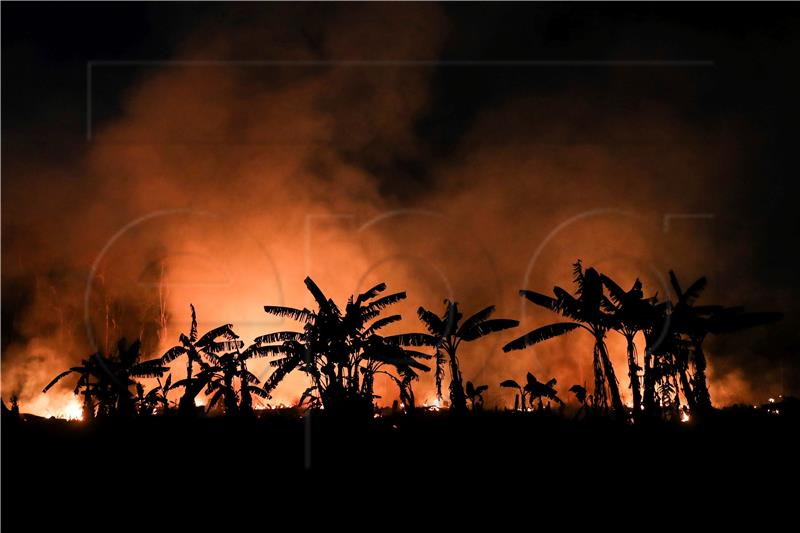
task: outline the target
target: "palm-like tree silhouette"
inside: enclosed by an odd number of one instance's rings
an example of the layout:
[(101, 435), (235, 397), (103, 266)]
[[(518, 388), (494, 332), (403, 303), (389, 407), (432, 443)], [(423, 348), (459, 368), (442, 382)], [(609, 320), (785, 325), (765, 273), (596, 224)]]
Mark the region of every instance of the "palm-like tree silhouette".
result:
[[(237, 350), (220, 355), (208, 352), (207, 357), (215, 363), (209, 369), (209, 381), (205, 392), (211, 396), (207, 406), (207, 411), (211, 410), (222, 400), (225, 414), (229, 416), (240, 414), (253, 415), (252, 394), (265, 399), (269, 397), (263, 389), (257, 386), (261, 382), (254, 374), (247, 369), (246, 362), (249, 358), (261, 356), (254, 345), (244, 351)], [(237, 390), (236, 386), (237, 379), (239, 384)]]
[(141, 343), (138, 339), (129, 345), (123, 337), (118, 343), (118, 348), (116, 357), (105, 360), (105, 369), (110, 375), (113, 394), (116, 398), (116, 413), (125, 416), (132, 416), (136, 414), (135, 400), (130, 388), (137, 384), (133, 378), (154, 378), (161, 377), (168, 369), (162, 363), (160, 358), (140, 362), (141, 350)]
[[(720, 311), (722, 306), (693, 306), (695, 302), (707, 285), (707, 280), (704, 276), (699, 278), (683, 291), (675, 273), (670, 270), (669, 275), (671, 284), (676, 296), (676, 302), (671, 302), (670, 319), (670, 339), (675, 346), (671, 353), (675, 358), (676, 369), (681, 375), (685, 396), (692, 410), (696, 407), (704, 411), (711, 407), (710, 397), (707, 386), (706, 371), (707, 362), (701, 346), (707, 332), (707, 320), (711, 315)], [(685, 374), (688, 365), (688, 349), (678, 341), (681, 335), (686, 335), (691, 341), (693, 349), (694, 377), (694, 391), (688, 381)]]
[(488, 389), (488, 385), (481, 385), (475, 386), (471, 381), (467, 381), (466, 386), (466, 395), (469, 400), (472, 406), (473, 411), (477, 411), (483, 407), (484, 400), (482, 394), (484, 392)]
[(449, 362), (450, 372), (450, 393), (451, 409), (457, 411), (465, 411), (467, 407), (466, 400), (458, 358), (458, 348), (462, 342), (471, 342), (492, 333), (515, 327), (520, 323), (515, 320), (490, 318), (495, 310), (495, 306), (489, 306), (466, 319), (461, 323), (463, 316), (458, 309), (458, 303), (445, 300), (445, 310), (441, 317), (421, 306), (418, 310), (418, 316), (431, 334), (430, 338), (420, 339), (427, 345), (432, 345), (436, 347), (436, 376), (437, 397), (441, 399), (441, 389), (444, 372), (444, 365)]
[[(310, 399), (313, 404), (323, 405), (326, 410), (337, 412), (371, 413), (373, 408), (375, 375), (387, 375), (401, 387), (401, 395), (408, 397), (409, 382), (417, 377), (415, 370), (427, 371), (431, 369), (417, 360), (431, 358), (426, 354), (402, 347), (425, 345), (426, 339), (419, 334), (405, 334), (383, 337), (376, 332), (384, 327), (401, 319), (400, 314), (378, 318), (383, 309), (405, 298), (404, 292), (378, 297), (387, 288), (383, 282), (365, 292), (349, 299), (344, 312), (307, 276), (304, 282), (317, 303), (317, 311), (279, 306), (264, 306), (267, 313), (292, 319), (304, 324), (304, 332), (282, 331), (259, 337), (250, 349), (259, 355), (278, 355), (282, 357), (270, 363), (276, 368), (263, 387), (269, 395), (285, 376), (297, 368), (311, 377), (312, 385), (300, 400)], [(393, 368), (398, 375), (391, 373)]]
[[(669, 271), (670, 280), (677, 299), (672, 307), (670, 317), (671, 333), (679, 339), (687, 339), (688, 345), (677, 343), (682, 350), (676, 350), (678, 357), (679, 371), (684, 371), (681, 377), (690, 407), (703, 412), (711, 409), (711, 402), (706, 375), (707, 363), (702, 344), (708, 334), (730, 332), (775, 322), (782, 318), (782, 313), (746, 313), (742, 307), (725, 307), (718, 305), (710, 305), (696, 306), (695, 302), (707, 285), (707, 279), (703, 276), (691, 284), (687, 289), (683, 290), (674, 271)], [(690, 385), (684, 374), (690, 355), (693, 365), (694, 375)]]
[[(182, 356), (186, 356), (187, 362), (186, 378), (175, 383), (172, 387), (184, 387), (184, 393), (179, 402), (179, 414), (193, 414), (195, 410), (195, 397), (210, 383), (215, 371), (203, 359), (210, 359), (213, 355), (232, 350), (237, 350), (244, 345), (233, 331), (231, 324), (222, 325), (209, 331), (201, 337), (198, 336), (196, 312), (194, 306), (190, 303), (191, 313), (191, 323), (189, 336), (181, 333), (179, 337), (180, 344), (171, 348), (161, 356), (162, 364), (167, 364)], [(200, 365), (202, 376), (194, 377), (194, 365)], [(217, 361), (211, 361), (212, 366)]]
[(593, 268), (587, 268), (585, 273), (579, 260), (574, 265), (574, 280), (577, 285), (576, 297), (556, 285), (553, 290), (555, 298), (533, 291), (521, 290), (519, 294), (534, 303), (569, 318), (572, 322), (559, 322), (538, 328), (504, 346), (503, 351), (520, 350), (548, 339), (582, 328), (592, 334), (594, 342), (593, 364), (595, 377), (594, 406), (606, 406), (606, 383), (610, 394), (613, 408), (619, 418), (625, 418), (625, 410), (620, 397), (617, 379), (605, 345), (605, 337), (608, 330), (614, 327), (615, 321), (613, 315), (606, 311), (615, 309), (613, 305), (603, 293), (603, 286), (599, 273)]
[(93, 354), (93, 355), (86, 359), (82, 360), (80, 365), (74, 366), (56, 376), (43, 389), (42, 393), (46, 393), (57, 383), (71, 374), (77, 374), (78, 378), (73, 393), (83, 397), (83, 420), (86, 421), (92, 420), (95, 416), (95, 404), (97, 392), (96, 388), (102, 371), (96, 360), (101, 354)]
[(634, 340), (636, 334), (650, 327), (652, 320), (652, 307), (655, 303), (655, 298), (644, 299), (641, 281), (637, 278), (630, 290), (625, 291), (608, 276), (601, 274), (601, 282), (608, 290), (610, 299), (614, 305), (613, 312), (613, 328), (621, 334), (626, 339), (629, 384), (632, 394), (632, 404), (634, 418), (638, 418), (642, 409), (642, 392), (639, 371), (643, 369), (639, 366), (636, 347)]
[(577, 384), (570, 387), (569, 392), (573, 393), (578, 401), (582, 406), (585, 405), (587, 398), (587, 391), (585, 387)]
[(84, 396), (83, 408), (84, 420), (92, 420), (97, 412), (105, 416), (117, 415), (131, 416), (136, 414), (135, 398), (129, 387), (137, 384), (133, 378), (160, 377), (166, 370), (159, 359), (144, 361), (140, 361), (141, 342), (137, 340), (129, 346), (124, 338), (118, 342), (116, 355), (107, 358), (99, 352), (82, 361), (80, 365), (72, 367), (56, 376), (43, 390), (44, 394), (62, 379), (74, 373), (79, 376), (73, 393)]

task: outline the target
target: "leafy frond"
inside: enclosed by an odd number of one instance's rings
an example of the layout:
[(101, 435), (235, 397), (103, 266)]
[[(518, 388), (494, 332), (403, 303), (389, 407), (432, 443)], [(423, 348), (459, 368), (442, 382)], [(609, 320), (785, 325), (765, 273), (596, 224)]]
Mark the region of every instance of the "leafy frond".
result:
[(576, 384), (570, 387), (569, 391), (575, 395), (577, 400), (581, 403), (585, 403), (587, 395), (587, 391), (585, 387)]
[(406, 333), (404, 334), (400, 334), (384, 337), (385, 341), (391, 344), (407, 346), (436, 346), (440, 342), (438, 338), (428, 334), (420, 333)]
[(165, 364), (169, 363), (187, 352), (187, 349), (183, 346), (174, 346), (164, 353), (161, 358), (161, 362)]
[(361, 312), (362, 316), (370, 314), (383, 309), (406, 298), (406, 292), (399, 292), (397, 293), (391, 294), (378, 299), (363, 308)]
[(537, 305), (553, 311), (558, 311), (558, 304), (557, 300), (551, 297), (535, 291), (525, 290), (520, 290), (519, 294), (533, 303)]
[(683, 292), (680, 285), (676, 275), (673, 270), (669, 270), (669, 276), (673, 289), (680, 300), (683, 296)]
[(189, 340), (192, 343), (196, 342), (198, 334), (197, 325), (196, 311), (194, 306), (190, 302), (191, 316), (191, 323)]
[(557, 299), (557, 308), (553, 310), (565, 316), (577, 320), (580, 318), (581, 312), (581, 306), (579, 301), (567, 291), (560, 287), (555, 286), (553, 291)]
[(521, 389), (522, 387), (514, 380), (509, 379), (511, 380), (506, 380), (500, 383), (500, 386), (504, 388), (510, 388)]
[(355, 304), (360, 304), (365, 302), (375, 297), (386, 289), (386, 283), (380, 283), (365, 292), (360, 294), (357, 299)]
[(269, 314), (284, 318), (289, 318), (301, 322), (308, 322), (314, 317), (314, 313), (306, 308), (299, 309), (283, 306), (264, 306), (265, 312)]
[(418, 316), (431, 334), (436, 335), (441, 335), (444, 329), (442, 320), (434, 313), (420, 306), (417, 311)]
[(248, 386), (247, 389), (250, 393), (264, 399), (269, 399), (270, 395), (266, 393), (262, 388), (254, 386)]
[(240, 338), (232, 330), (232, 324), (224, 324), (226, 325), (219, 326), (207, 332), (196, 342), (196, 346), (203, 348), (212, 343), (216, 339), (221, 337), (227, 340), (234, 340)]
[(59, 381), (74, 371), (70, 369), (63, 372), (58, 375), (49, 383), (45, 386), (42, 392), (45, 393), (51, 388)]
[(700, 295), (707, 285), (707, 279), (704, 275), (690, 285), (682, 296), (681, 301), (686, 304), (692, 305)]
[(260, 346), (252, 345), (245, 350), (242, 354), (243, 359), (258, 358), (284, 354), (292, 354), (295, 350), (293, 346), (284, 344), (282, 345), (274, 345)]
[(288, 341), (300, 341), (304, 334), (303, 332), (287, 331), (280, 331), (261, 336), (254, 339), (254, 344), (269, 344)]
[(457, 336), (461, 336), (476, 325), (487, 320), (492, 315), (495, 310), (495, 306), (491, 305), (474, 314), (464, 321), (456, 333)]
[(613, 302), (618, 305), (623, 302), (627, 294), (618, 284), (605, 274), (601, 274), (600, 277), (602, 284), (606, 287)]
[(401, 320), (401, 315), (392, 315), (387, 317), (379, 319), (374, 322), (366, 329), (364, 333), (364, 337), (367, 337), (382, 328), (390, 324)]
[(318, 305), (320, 310), (327, 311), (331, 311), (332, 309), (331, 302), (324, 294), (321, 290), (316, 284), (310, 277), (306, 277), (304, 282), (309, 291), (312, 295), (316, 301)]
[(503, 348), (504, 352), (523, 349), (527, 347), (549, 339), (572, 331), (582, 326), (578, 323), (564, 322), (552, 324), (538, 328), (519, 338), (506, 344)]
[(207, 353), (214, 354), (219, 354), (223, 352), (228, 352), (235, 351), (244, 347), (244, 342), (240, 340), (228, 340), (224, 341), (211, 342), (202, 347), (202, 350)]
[(145, 361), (137, 364), (130, 369), (130, 375), (134, 377), (145, 378), (152, 378), (161, 377), (169, 368), (163, 365), (161, 358), (157, 359)]
[(289, 357), (282, 359), (280, 364), (264, 383), (263, 388), (266, 394), (269, 396), (278, 384), (291, 372), (301, 364), (302, 360), (298, 357)]

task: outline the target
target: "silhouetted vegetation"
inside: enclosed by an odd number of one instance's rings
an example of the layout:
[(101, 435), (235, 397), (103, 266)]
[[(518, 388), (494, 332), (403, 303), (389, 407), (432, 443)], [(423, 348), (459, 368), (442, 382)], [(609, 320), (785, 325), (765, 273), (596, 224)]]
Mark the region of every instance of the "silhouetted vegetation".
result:
[(554, 387), (558, 381), (554, 378), (544, 383), (540, 382), (532, 373), (528, 372), (526, 376), (526, 381), (525, 385), (521, 385), (514, 380), (506, 380), (501, 382), (500, 386), (506, 388), (512, 388), (517, 390), (517, 395), (515, 396), (514, 409), (523, 411), (537, 409), (541, 411), (545, 408), (542, 400), (547, 400), (547, 404), (548, 410), (551, 401), (564, 406), (564, 402), (557, 396), (557, 392)]
[(444, 372), (444, 365), (449, 363), (450, 371), (450, 395), (451, 409), (458, 412), (466, 411), (466, 395), (464, 390), (458, 358), (458, 348), (462, 342), (471, 342), (492, 333), (515, 327), (519, 324), (517, 320), (503, 319), (490, 319), (496, 307), (490, 306), (474, 314), (461, 323), (463, 316), (458, 309), (458, 303), (445, 300), (445, 313), (440, 317), (422, 307), (418, 308), (418, 315), (432, 336), (421, 342), (425, 345), (431, 345), (436, 347), (436, 379), (437, 397), (441, 400), (441, 389)]
[[(402, 320), (399, 314), (382, 316), (386, 309), (407, 297), (404, 291), (385, 295), (386, 285), (382, 283), (349, 298), (341, 308), (308, 277), (304, 282), (315, 302), (314, 310), (265, 305), (265, 313), (297, 321), (301, 329), (272, 332), (258, 337), (247, 348), (229, 323), (199, 335), (194, 305), (188, 334), (179, 334), (179, 343), (157, 359), (141, 361), (141, 342), (127, 343), (123, 338), (112, 355), (97, 353), (59, 374), (44, 389), (44, 393), (71, 374), (77, 376), (74, 393), (82, 397), (83, 419), (164, 415), (174, 409), (169, 396), (182, 389), (177, 405), (178, 414), (191, 417), (202, 411), (195, 401), (202, 392), (207, 399), (206, 412), (216, 411), (228, 416), (253, 416), (253, 396), (267, 401), (286, 376), (298, 370), (308, 377), (310, 385), (301, 396), (296, 407), (370, 418), (376, 410), (375, 378), (383, 375), (396, 385), (404, 412), (415, 410), (414, 382), (432, 367), (422, 362), (432, 360), (437, 397), (441, 400), (445, 373), (449, 373), (449, 411), (466, 412), (468, 400), (474, 412), (482, 410), (488, 385), (463, 384), (459, 358), (460, 345), (519, 325), (517, 320), (491, 318), (496, 308), (489, 306), (464, 320), (456, 302), (446, 301), (442, 316), (420, 306), (417, 313), (428, 332), (382, 335), (383, 328)], [(522, 297), (567, 319), (540, 327), (504, 345), (503, 352), (520, 350), (581, 328), (592, 335), (594, 387), (591, 393), (581, 384), (569, 387), (580, 407), (575, 416), (613, 414), (614, 419), (636, 422), (643, 417), (673, 419), (711, 410), (703, 343), (707, 336), (773, 322), (782, 316), (778, 313), (747, 313), (740, 307), (695, 304), (707, 283), (703, 276), (683, 290), (674, 272), (669, 272), (675, 300), (659, 301), (656, 296), (646, 297), (640, 279), (626, 290), (608, 276), (577, 262), (574, 267), (575, 294), (556, 286), (551, 296), (530, 290), (520, 290)], [(557, 395), (555, 378), (542, 382), (529, 372), (523, 385), (511, 379), (501, 382), (500, 387), (516, 389), (513, 411), (550, 410), (553, 403), (563, 409), (564, 401)], [(606, 343), (609, 331), (618, 332), (626, 340), (627, 372), (632, 401), (629, 409), (624, 405)], [(268, 357), (272, 371), (263, 382), (247, 368), (249, 360)], [(171, 373), (164, 379), (169, 363), (185, 357), (186, 377), (173, 382)], [(644, 357), (640, 364), (635, 338), (641, 332), (645, 340)], [(140, 378), (155, 378), (157, 385), (146, 391)]]

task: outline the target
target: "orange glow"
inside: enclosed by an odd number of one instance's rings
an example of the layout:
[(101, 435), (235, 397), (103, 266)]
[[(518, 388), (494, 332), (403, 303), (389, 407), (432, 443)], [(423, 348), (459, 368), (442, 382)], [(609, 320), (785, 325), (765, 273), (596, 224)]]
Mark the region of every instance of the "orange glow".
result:
[(83, 410), (81, 405), (77, 398), (72, 398), (58, 410), (51, 415), (57, 418), (68, 420), (79, 421), (83, 421)]
[[(142, 337), (148, 359), (166, 351), (188, 327), (190, 302), (197, 307), (200, 332), (230, 322), (246, 343), (267, 332), (300, 328), (295, 322), (266, 317), (263, 305), (314, 306), (301, 280), (308, 274), (339, 304), (359, 290), (385, 280), (391, 291), (407, 291), (409, 300), (396, 306), (403, 322), (386, 328), (386, 334), (423, 330), (415, 314), (419, 305), (438, 310), (444, 297), (458, 300), (466, 312), (497, 304), (497, 316), (521, 320), (520, 329), (465, 345), (459, 354), (465, 379), (487, 382), (486, 407), (514, 405), (498, 382), (527, 372), (556, 377), (561, 391), (592, 379), (592, 340), (582, 333), (573, 333), (509, 357), (500, 352), (501, 345), (524, 332), (559, 319), (518, 297), (519, 288), (548, 292), (556, 284), (572, 289), (572, 263), (579, 257), (627, 286), (639, 275), (650, 293), (669, 293), (651, 265), (697, 273), (710, 265), (694, 251), (712, 248), (730, 264), (733, 253), (686, 221), (664, 235), (662, 213), (689, 212), (700, 198), (706, 211), (716, 213), (720, 195), (707, 192), (704, 177), (720, 175), (738, 164), (726, 142), (651, 108), (596, 125), (610, 133), (659, 132), (665, 143), (609, 144), (558, 143), (571, 136), (569, 126), (556, 127), (555, 143), (543, 143), (527, 118), (538, 116), (538, 102), (511, 99), (478, 115), (451, 160), (431, 165), (424, 195), (384, 195), (385, 178), (367, 168), (388, 168), (397, 161), (415, 158), (415, 127), (432, 104), (431, 69), (403, 69), (401, 78), (363, 75), (362, 69), (327, 69), (261, 90), (235, 69), (153, 68), (125, 92), (124, 114), (93, 132), (93, 142), (75, 155), (75, 161), (52, 166), (32, 158), (29, 167), (14, 168), (20, 179), (3, 183), (3, 216), (30, 234), (4, 243), (3, 278), (36, 276), (28, 306), (13, 318), (23, 336), (4, 347), (2, 389), (19, 394), (22, 411), (44, 416), (65, 411), (66, 397), (49, 398), (72, 390), (71, 376), (40, 401), (42, 388), (59, 372), (99, 349), (107, 351), (119, 336)], [(389, 35), (404, 36), (409, 26), (402, 18), (381, 18), (382, 24), (346, 34), (334, 30), (327, 54), (337, 58), (372, 49)], [(404, 44), (397, 57), (436, 57), (446, 40), (447, 19), (428, 4), (416, 23), (417, 39), (390, 39)], [(743, 373), (710, 374), (709, 381), (715, 405), (756, 400)], [(274, 392), (275, 401), (292, 404), (309, 385), (306, 376), (294, 371)], [(622, 390), (627, 385), (624, 338), (609, 332), (607, 344)], [(181, 54), (214, 58), (223, 40), (204, 37)], [(434, 395), (434, 375), (425, 372), (413, 386), (418, 398)], [(375, 392), (388, 405), (398, 396), (396, 385), (380, 377)], [(573, 96), (546, 102), (569, 119), (576, 114)], [(95, 260), (98, 267), (88, 292), (89, 324), (83, 306), (87, 275)], [(262, 380), (274, 370), (261, 358), (249, 369)], [(171, 364), (173, 381), (185, 377), (183, 360)], [(651, 184), (662, 184), (669, 175), (672, 194), (655, 193)], [(353, 101), (347, 91), (368, 81), (363, 97)], [(347, 153), (379, 158), (362, 168)], [(77, 196), (76, 178), (86, 176), (88, 189)], [(435, 412), (446, 407), (434, 399), (423, 406)], [(86, 341), (87, 326), (91, 326), (97, 347)], [(596, 210), (603, 205), (619, 206), (619, 212)], [(32, 190), (46, 193), (32, 205)]]

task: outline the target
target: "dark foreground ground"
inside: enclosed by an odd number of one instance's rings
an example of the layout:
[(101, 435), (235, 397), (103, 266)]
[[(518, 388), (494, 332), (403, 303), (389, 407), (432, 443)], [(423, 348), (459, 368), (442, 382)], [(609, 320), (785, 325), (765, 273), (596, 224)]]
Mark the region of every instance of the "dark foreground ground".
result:
[(56, 420), (4, 421), (2, 428), (2, 531), (38, 531), (48, 523), (56, 523), (61, 531), (100, 529), (108, 531), (143, 531), (140, 526), (160, 521), (154, 532), (172, 528), (165, 524), (182, 524), (181, 530), (211, 530), (210, 526), (188, 527), (187, 517), (194, 521), (223, 517), (231, 523), (284, 523), (285, 519), (329, 522), (375, 512), (391, 523), (443, 509), (468, 517), (479, 509), (485, 518), (503, 520), (566, 505), (580, 515), (588, 502), (602, 504), (622, 519), (628, 508), (651, 505), (675, 512), (707, 507), (718, 501), (771, 506), (796, 498), (800, 481), (797, 413), (773, 415), (761, 410), (723, 410), (704, 421), (631, 427), (604, 420), (577, 422), (554, 415), (489, 412), (457, 418), (445, 412), (379, 418), (362, 424), (331, 419), (320, 413), (305, 419), (293, 412), (268, 412), (253, 420), (152, 418), (86, 424)]

